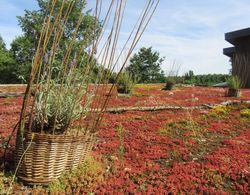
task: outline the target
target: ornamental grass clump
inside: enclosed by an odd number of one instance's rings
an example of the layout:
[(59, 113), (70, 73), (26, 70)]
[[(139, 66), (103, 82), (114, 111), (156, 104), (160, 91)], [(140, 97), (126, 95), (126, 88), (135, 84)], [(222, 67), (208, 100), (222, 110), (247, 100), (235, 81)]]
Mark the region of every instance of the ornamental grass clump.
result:
[(166, 84), (164, 88), (166, 90), (172, 90), (174, 87), (176, 83), (176, 79), (173, 77), (167, 77), (166, 82)]
[(240, 90), (243, 85), (242, 81), (241, 80), (238, 76), (231, 76), (227, 81), (229, 89), (228, 90), (228, 94), (226, 94), (230, 97), (240, 97), (241, 95), (241, 94)]
[(119, 77), (119, 79), (116, 84), (118, 93), (127, 94), (131, 94), (134, 88), (135, 84), (135, 82), (128, 72), (122, 72)]
[(164, 86), (163, 90), (173, 90), (175, 85), (176, 84), (178, 79), (178, 75), (181, 65), (176, 63), (176, 61), (174, 61), (170, 68), (170, 69), (167, 74), (166, 83), (165, 88)]

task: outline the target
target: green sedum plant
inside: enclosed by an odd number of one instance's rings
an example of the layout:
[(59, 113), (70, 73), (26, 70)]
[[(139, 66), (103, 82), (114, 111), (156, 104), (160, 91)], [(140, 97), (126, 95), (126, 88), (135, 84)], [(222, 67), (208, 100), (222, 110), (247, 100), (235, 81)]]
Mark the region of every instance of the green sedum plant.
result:
[(250, 120), (250, 109), (244, 109), (240, 111), (241, 116), (245, 118), (249, 118)]
[[(48, 190), (47, 193), (51, 193), (52, 194), (56, 193), (63, 194), (86, 194), (90, 194), (91, 190), (94, 186), (95, 187), (96, 183), (102, 183), (104, 180), (105, 172), (105, 168), (104, 164), (97, 160), (92, 156), (88, 154), (85, 161), (81, 164), (80, 164), (78, 168), (71, 171), (72, 172), (67, 172), (60, 178), (59, 178), (53, 182), (48, 186)], [(80, 188), (80, 192), (76, 193), (77, 188), (79, 190)]]
[(230, 108), (229, 106), (222, 105), (218, 105), (214, 107), (213, 108), (210, 113), (210, 116), (217, 118), (223, 118), (228, 117), (229, 114), (231, 109)]

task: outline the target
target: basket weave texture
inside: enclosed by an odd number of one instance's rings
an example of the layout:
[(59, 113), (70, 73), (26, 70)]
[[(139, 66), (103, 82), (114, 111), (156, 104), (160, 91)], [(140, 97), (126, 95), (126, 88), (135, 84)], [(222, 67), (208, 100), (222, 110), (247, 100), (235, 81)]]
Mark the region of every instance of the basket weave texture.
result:
[(33, 184), (47, 185), (54, 180), (60, 177), (64, 173), (72, 169), (77, 167), (79, 163), (84, 161), (87, 155), (92, 149), (94, 139), (93, 135), (76, 136), (62, 135), (58, 135), (42, 134), (34, 133), (32, 138), (32, 133), (27, 133), (23, 142), (19, 139), (17, 139), (15, 154), (16, 167), (20, 161), (18, 168), (17, 177), (26, 184), (35, 185)]

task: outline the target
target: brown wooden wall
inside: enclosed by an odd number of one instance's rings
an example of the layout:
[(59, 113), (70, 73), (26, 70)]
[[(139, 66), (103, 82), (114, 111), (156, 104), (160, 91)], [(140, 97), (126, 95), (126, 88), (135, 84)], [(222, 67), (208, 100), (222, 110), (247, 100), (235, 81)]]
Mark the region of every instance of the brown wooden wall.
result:
[(250, 36), (249, 38), (239, 39), (235, 45), (235, 53), (232, 59), (232, 73), (233, 75), (237, 75), (241, 80), (243, 83), (243, 87), (248, 88), (250, 88)]

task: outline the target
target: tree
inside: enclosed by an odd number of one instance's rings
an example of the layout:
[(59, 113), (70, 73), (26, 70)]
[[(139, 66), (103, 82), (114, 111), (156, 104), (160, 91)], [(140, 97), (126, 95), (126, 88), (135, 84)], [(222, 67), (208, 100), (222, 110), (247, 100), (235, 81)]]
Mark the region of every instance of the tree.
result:
[(11, 42), (11, 47), (10, 52), (16, 61), (17, 63), (17, 68), (16, 73), (18, 76), (22, 76), (27, 82), (31, 68), (32, 59), (35, 53), (35, 50), (34, 43), (32, 43), (30, 39), (29, 39), (25, 36), (20, 36), (13, 40), (12, 44)]
[[(34, 55), (39, 39), (42, 28), (44, 17), (48, 15), (47, 10), (50, 0), (37, 0), (39, 8), (38, 10), (25, 10), (24, 16), (18, 16), (19, 24), (23, 31), (24, 35), (15, 39), (11, 45), (11, 52), (16, 60), (19, 64), (20, 74), (27, 79), (31, 68), (32, 58)], [(60, 40), (58, 47), (59, 48), (57, 53), (58, 59), (63, 59), (64, 52), (69, 46), (73, 39), (73, 36), (76, 36), (76, 39), (73, 44), (73, 48), (71, 52), (74, 53), (80, 47), (84, 49), (90, 44), (94, 36), (99, 33), (100, 28), (100, 24), (94, 17), (89, 14), (89, 11), (83, 15), (82, 11), (86, 6), (86, 0), (77, 0), (73, 1), (65, 1), (64, 8), (64, 12), (70, 4), (70, 2), (74, 2), (72, 10), (68, 18), (67, 22), (64, 26), (64, 31)], [(63, 0), (58, 0), (55, 6), (54, 12), (52, 15), (51, 20), (55, 20), (57, 14), (62, 5)], [(79, 28), (76, 35), (74, 35), (78, 23), (78, 19), (80, 15), (82, 15), (82, 19), (80, 23)], [(52, 44), (54, 31), (48, 45), (48, 49)], [(50, 54), (50, 51), (46, 51), (46, 53)], [(55, 63), (60, 64), (60, 62), (58, 61)]]
[(12, 57), (8, 50), (6, 49), (5, 44), (1, 36), (0, 37), (0, 76), (0, 83), (2, 84), (13, 83), (17, 83), (18, 81), (16, 73), (16, 62)]
[[(63, 43), (65, 47), (66, 42), (71, 40), (73, 36), (73, 32), (75, 32), (78, 21), (81, 15), (83, 16), (76, 35), (78, 42), (82, 44), (85, 43), (85, 45), (89, 44), (93, 38), (94, 34), (93, 30), (95, 29), (99, 30), (98, 25), (99, 23), (96, 24), (96, 20), (89, 14), (88, 10), (84, 16), (82, 11), (86, 6), (86, 0), (75, 0), (73, 6), (72, 10), (67, 21), (64, 27), (64, 32), (62, 36)], [(40, 9), (31, 11), (26, 9), (24, 16), (18, 16), (19, 24), (24, 32), (26, 37), (37, 42), (40, 36), (41, 28), (42, 30), (43, 21), (44, 17), (48, 14), (47, 12), (47, 8), (49, 5), (50, 0), (37, 0)], [(58, 13), (58, 12), (62, 5), (62, 0), (56, 1), (56, 3), (52, 19), (54, 19)], [(71, 1), (65, 1), (64, 7), (64, 11), (66, 11)]]
[(192, 80), (194, 76), (194, 72), (191, 70), (190, 70), (186, 73), (185, 74), (185, 80)]
[(0, 51), (6, 51), (6, 46), (2, 37), (0, 35)]
[(164, 82), (165, 80), (164, 73), (161, 69), (161, 65), (165, 58), (160, 56), (159, 52), (154, 51), (153, 52), (152, 47), (146, 48), (144, 47), (140, 49), (138, 53), (133, 56), (130, 61), (130, 65), (125, 69), (131, 74), (134, 80), (135, 79), (140, 83), (145, 83)]

